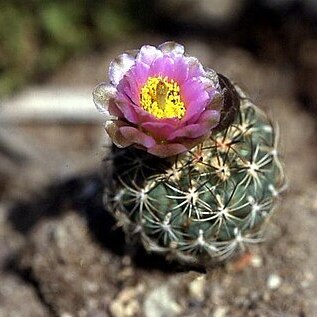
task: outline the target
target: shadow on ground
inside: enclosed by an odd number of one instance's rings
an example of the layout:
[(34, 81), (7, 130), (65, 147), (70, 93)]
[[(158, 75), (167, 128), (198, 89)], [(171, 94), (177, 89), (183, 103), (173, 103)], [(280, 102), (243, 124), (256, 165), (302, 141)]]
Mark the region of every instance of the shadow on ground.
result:
[(147, 253), (143, 247), (139, 243), (132, 244), (126, 241), (123, 231), (116, 226), (116, 222), (110, 213), (105, 210), (102, 202), (103, 190), (103, 181), (97, 172), (83, 176), (71, 178), (59, 183), (55, 183), (50, 185), (35, 197), (32, 200), (16, 202), (11, 209), (9, 213), (9, 221), (14, 229), (23, 235), (27, 236), (37, 224), (48, 218), (53, 218), (62, 216), (66, 211), (73, 210), (85, 218), (90, 232), (99, 245), (112, 253), (122, 257), (126, 255), (130, 256), (135, 266), (141, 268), (148, 270), (159, 270), (167, 273), (188, 271), (190, 269), (200, 272), (205, 272), (205, 268), (189, 267), (184, 266), (172, 261), (167, 262), (163, 256)]

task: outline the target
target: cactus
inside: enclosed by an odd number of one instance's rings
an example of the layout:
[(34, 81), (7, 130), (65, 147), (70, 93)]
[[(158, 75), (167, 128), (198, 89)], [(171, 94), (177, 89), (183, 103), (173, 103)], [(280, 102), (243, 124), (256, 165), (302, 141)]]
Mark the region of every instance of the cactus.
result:
[[(265, 224), (274, 210), (280, 193), (284, 187), (284, 174), (277, 150), (278, 132), (266, 115), (247, 98), (239, 87), (233, 85), (227, 78), (208, 69), (202, 73), (202, 82), (208, 82), (204, 89), (213, 85), (214, 89), (210, 95), (209, 105), (206, 111), (212, 111), (212, 127), (207, 126), (208, 134), (203, 137), (199, 136), (200, 126), (205, 126), (206, 122), (198, 116), (198, 130), (191, 134), (177, 123), (178, 136), (185, 131), (181, 138), (149, 141), (142, 141), (149, 137), (160, 135), (160, 132), (152, 133), (153, 129), (144, 136), (144, 127), (140, 122), (140, 127), (127, 121), (122, 114), (125, 108), (115, 99), (114, 86), (98, 85), (94, 93), (96, 105), (100, 109), (103, 104), (108, 103), (114, 114), (122, 115), (105, 127), (117, 146), (113, 146), (112, 154), (105, 160), (104, 170), (107, 183), (104, 198), (106, 209), (112, 213), (129, 237), (139, 237), (147, 251), (161, 253), (182, 262), (203, 265), (226, 259), (249, 244), (262, 241), (262, 232)], [(130, 136), (137, 141), (141, 140), (137, 147), (130, 146), (128, 136), (119, 129), (129, 125), (134, 132)], [(154, 86), (152, 90), (148, 105), (150, 110), (157, 93)], [(178, 97), (174, 82), (164, 79)], [(172, 54), (182, 50), (177, 44), (172, 44)], [(152, 121), (162, 127), (161, 117)], [(156, 82), (163, 82), (163, 77), (155, 77)], [(116, 103), (120, 105), (120, 110), (113, 110)], [(174, 146), (182, 141), (186, 147)], [(154, 104), (159, 112), (160, 101)], [(125, 82), (118, 85), (125, 88)], [(162, 51), (167, 51), (164, 43)], [(176, 107), (176, 102), (171, 107)]]
[(240, 98), (240, 110), (233, 123), (224, 130), (213, 134), (207, 139), (187, 153), (178, 156), (172, 160), (161, 159), (132, 148), (114, 150), (111, 156), (106, 161), (107, 179), (112, 181), (111, 186), (106, 186), (105, 197), (106, 207), (116, 218), (128, 235), (138, 235), (147, 250), (166, 254), (182, 261), (201, 264), (224, 259), (232, 255), (247, 244), (262, 241), (261, 232), (264, 224), (272, 213), (279, 194), (285, 183), (281, 164), (277, 150), (277, 133), (267, 116), (248, 99), (243, 94)]

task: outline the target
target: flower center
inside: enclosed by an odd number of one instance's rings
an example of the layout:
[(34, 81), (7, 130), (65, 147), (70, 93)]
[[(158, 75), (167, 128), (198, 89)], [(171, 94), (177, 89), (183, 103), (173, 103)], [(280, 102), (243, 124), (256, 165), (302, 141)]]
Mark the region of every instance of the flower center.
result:
[(172, 79), (170, 80), (166, 77), (163, 78), (160, 76), (156, 77), (149, 77), (147, 81), (141, 90), (140, 97), (140, 103), (143, 109), (154, 116), (159, 119), (170, 118), (176, 118), (181, 119), (185, 114), (186, 110), (184, 104), (181, 99), (180, 92), (180, 88), (177, 82)]

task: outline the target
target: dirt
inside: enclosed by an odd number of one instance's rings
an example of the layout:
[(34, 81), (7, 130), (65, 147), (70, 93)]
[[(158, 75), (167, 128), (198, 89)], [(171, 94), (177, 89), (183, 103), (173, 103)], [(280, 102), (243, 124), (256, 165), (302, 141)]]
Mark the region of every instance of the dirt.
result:
[[(306, 111), (296, 98), (296, 83), (290, 69), (284, 69), (272, 64), (261, 63), (245, 51), (237, 48), (210, 47), (204, 43), (187, 40), (187, 51), (200, 58), (203, 62), (228, 76), (247, 90), (257, 105), (265, 109), (280, 126), (281, 150), (289, 185), (271, 221), (266, 242), (253, 246), (241, 257), (215, 267), (198, 272), (190, 268), (167, 262), (159, 256), (147, 254), (141, 246), (132, 246), (126, 242), (120, 228), (116, 228), (114, 221), (102, 206), (102, 183), (99, 171), (99, 162), (107, 151), (99, 143), (104, 134), (102, 127), (68, 127), (52, 126), (44, 133), (39, 126), (23, 128), (26, 134), (37, 141), (41, 148), (55, 154), (50, 161), (48, 174), (44, 165), (30, 163), (20, 167), (18, 174), (11, 175), (1, 203), (0, 240), (0, 317), (27, 316), (152, 317), (210, 317), (283, 316), (292, 317), (317, 316), (317, 248), (317, 167), (316, 118), (313, 113)], [(96, 83), (105, 79), (103, 72), (110, 58), (121, 51), (121, 47), (116, 47), (103, 54), (73, 61), (60, 73), (55, 75), (48, 84), (63, 83), (70, 86), (79, 84), (93, 87)], [(71, 167), (69, 173), (64, 174), (59, 171), (65, 167), (65, 160)]]

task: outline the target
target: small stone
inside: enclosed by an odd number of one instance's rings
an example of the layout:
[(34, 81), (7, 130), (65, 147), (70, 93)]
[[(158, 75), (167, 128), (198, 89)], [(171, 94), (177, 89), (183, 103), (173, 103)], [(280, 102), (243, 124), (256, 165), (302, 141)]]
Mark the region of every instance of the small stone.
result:
[(182, 307), (177, 303), (175, 299), (175, 295), (173, 291), (169, 286), (164, 284), (154, 289), (147, 295), (144, 301), (143, 307), (144, 315), (146, 317), (161, 317), (166, 316), (171, 317), (182, 316)]
[(124, 281), (128, 279), (129, 278), (133, 277), (134, 273), (133, 269), (131, 268), (133, 267), (126, 267), (124, 268), (120, 271), (118, 275), (118, 279), (121, 281)]
[(189, 292), (191, 297), (198, 301), (203, 301), (205, 298), (204, 290), (205, 290), (206, 279), (205, 274), (194, 279), (188, 286)]
[(251, 263), (252, 267), (259, 268), (262, 266), (263, 262), (262, 258), (258, 255), (253, 255), (252, 260), (251, 258)]
[(227, 313), (228, 309), (226, 307), (222, 306), (218, 307), (217, 307), (214, 312), (213, 315), (213, 317), (225, 317)]
[(268, 278), (267, 283), (267, 287), (272, 290), (275, 290), (279, 288), (282, 282), (282, 281), (279, 275), (275, 274), (271, 274)]
[(135, 287), (126, 288), (122, 290), (112, 302), (110, 306), (110, 310), (113, 316), (116, 317), (129, 317), (138, 316), (140, 313), (140, 306), (137, 297), (143, 293), (145, 288), (144, 284), (140, 284)]

